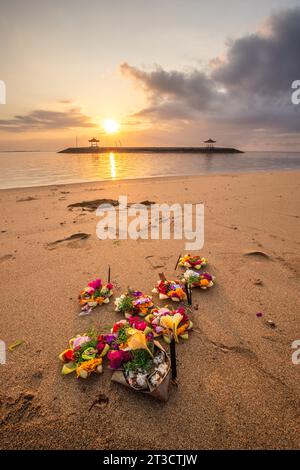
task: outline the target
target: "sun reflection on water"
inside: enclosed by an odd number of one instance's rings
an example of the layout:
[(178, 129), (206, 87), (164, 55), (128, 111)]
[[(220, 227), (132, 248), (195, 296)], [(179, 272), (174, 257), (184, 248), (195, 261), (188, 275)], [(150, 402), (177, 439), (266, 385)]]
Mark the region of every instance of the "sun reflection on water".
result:
[(110, 162), (110, 170), (112, 179), (115, 179), (116, 177), (116, 169), (115, 160), (115, 156), (113, 152), (111, 152), (109, 156)]

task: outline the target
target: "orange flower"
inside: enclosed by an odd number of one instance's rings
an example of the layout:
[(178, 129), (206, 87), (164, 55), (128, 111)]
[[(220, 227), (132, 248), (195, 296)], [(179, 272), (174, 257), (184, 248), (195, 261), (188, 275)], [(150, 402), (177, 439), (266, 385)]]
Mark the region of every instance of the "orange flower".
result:
[(185, 333), (185, 332), (188, 328), (189, 324), (189, 322), (186, 323), (180, 327), (179, 327), (177, 331), (177, 335), (179, 336)]

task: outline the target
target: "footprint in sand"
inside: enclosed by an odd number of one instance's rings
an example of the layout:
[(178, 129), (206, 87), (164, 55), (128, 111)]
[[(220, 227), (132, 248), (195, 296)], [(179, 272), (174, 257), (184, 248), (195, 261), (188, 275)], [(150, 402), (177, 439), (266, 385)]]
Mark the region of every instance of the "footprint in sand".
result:
[[(155, 262), (155, 258), (154, 255), (149, 255), (144, 258), (149, 262), (149, 263), (153, 270), (154, 269), (165, 268), (166, 264), (159, 264), (159, 260), (158, 262)], [(164, 258), (160, 258), (161, 260)]]
[(38, 198), (30, 196), (28, 197), (19, 199), (18, 198), (16, 202), (26, 202), (34, 200), (38, 200)]
[(28, 421), (39, 415), (40, 405), (36, 403), (36, 395), (30, 391), (26, 392), (22, 392), (19, 396), (15, 398), (7, 396), (0, 396), (0, 425), (16, 424), (20, 422)]
[(48, 243), (46, 246), (49, 250), (53, 250), (54, 249), (59, 245), (66, 242), (72, 242), (72, 243), (68, 243), (68, 246), (74, 248), (79, 248), (82, 246), (81, 245), (77, 243), (73, 243), (74, 242), (80, 242), (90, 237), (91, 235), (86, 233), (80, 232), (78, 233), (72, 234), (71, 236)]
[(15, 257), (11, 254), (7, 254), (5, 255), (0, 257), (0, 264), (1, 264), (6, 261), (15, 259)]
[(264, 252), (260, 251), (250, 251), (252, 252), (245, 253), (244, 256), (249, 257), (251, 257), (257, 259), (270, 259), (270, 256)]

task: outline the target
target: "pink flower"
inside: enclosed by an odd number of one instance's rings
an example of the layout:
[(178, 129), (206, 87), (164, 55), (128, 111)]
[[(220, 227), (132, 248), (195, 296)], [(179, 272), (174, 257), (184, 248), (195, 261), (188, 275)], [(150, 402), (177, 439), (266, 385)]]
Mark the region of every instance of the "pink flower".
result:
[(185, 314), (185, 308), (183, 307), (179, 307), (177, 310), (177, 312), (183, 315)]
[(91, 287), (96, 290), (97, 289), (98, 289), (102, 286), (102, 282), (101, 279), (97, 279), (88, 283), (88, 286)]
[(101, 354), (104, 349), (106, 345), (104, 341), (100, 340), (97, 344), (96, 347), (98, 351), (99, 354)]
[(147, 327), (148, 326), (146, 322), (135, 317), (131, 316), (129, 319), (129, 322), (132, 327), (138, 330), (144, 331)]
[(117, 350), (113, 350), (109, 352), (107, 356), (109, 361), (110, 368), (113, 369), (119, 369), (121, 366), (123, 362), (128, 362), (132, 357), (131, 353), (128, 351)]

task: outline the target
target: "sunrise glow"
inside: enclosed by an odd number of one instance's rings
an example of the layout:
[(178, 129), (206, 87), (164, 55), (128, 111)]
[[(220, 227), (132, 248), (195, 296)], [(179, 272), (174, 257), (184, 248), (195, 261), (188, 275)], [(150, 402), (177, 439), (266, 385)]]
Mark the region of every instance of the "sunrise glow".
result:
[(113, 134), (117, 132), (119, 128), (119, 124), (114, 120), (110, 119), (107, 119), (103, 121), (103, 127), (106, 133), (111, 134)]

